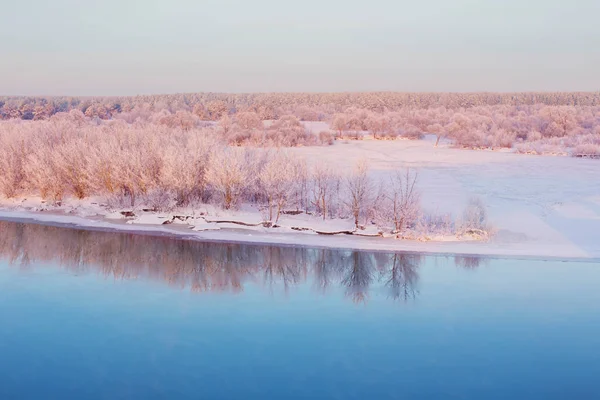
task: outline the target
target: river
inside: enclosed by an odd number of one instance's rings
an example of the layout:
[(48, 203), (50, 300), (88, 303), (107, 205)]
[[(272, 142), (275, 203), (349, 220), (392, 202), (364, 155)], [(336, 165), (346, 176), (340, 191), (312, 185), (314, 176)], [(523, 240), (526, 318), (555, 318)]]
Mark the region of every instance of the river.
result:
[(449, 399), (600, 399), (600, 263), (593, 261), (482, 258), (203, 242), (173, 237), (97, 231), (0, 221), (0, 399), (74, 398), (79, 399)]

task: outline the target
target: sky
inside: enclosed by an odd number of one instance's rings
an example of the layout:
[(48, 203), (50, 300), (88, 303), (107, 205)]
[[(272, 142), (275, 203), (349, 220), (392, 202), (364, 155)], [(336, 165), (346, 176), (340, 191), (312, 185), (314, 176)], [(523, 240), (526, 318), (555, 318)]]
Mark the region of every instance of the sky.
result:
[(481, 91), (600, 91), (600, 0), (306, 0), (295, 2), (276, 0), (116, 0), (91, 1), (71, 0), (0, 0), (0, 95), (126, 95), (195, 92), (290, 92), (375, 91), (458, 92)]

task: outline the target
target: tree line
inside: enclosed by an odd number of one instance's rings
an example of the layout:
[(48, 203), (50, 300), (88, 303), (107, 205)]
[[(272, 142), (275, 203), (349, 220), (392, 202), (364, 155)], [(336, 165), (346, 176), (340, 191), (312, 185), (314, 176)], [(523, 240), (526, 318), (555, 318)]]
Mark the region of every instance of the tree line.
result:
[(539, 104), (553, 106), (600, 106), (600, 92), (539, 92), (517, 93), (410, 93), (388, 92), (368, 92), (364, 93), (264, 93), (246, 94), (200, 93), (119, 97), (31, 97), (9, 96), (0, 97), (0, 119), (46, 119), (56, 113), (78, 110), (90, 117), (110, 119), (121, 113), (127, 113), (139, 107), (153, 111), (166, 110), (173, 113), (180, 111), (188, 111), (206, 120), (218, 120), (225, 114), (234, 114), (241, 111), (255, 111), (263, 120), (276, 119), (286, 114), (295, 113), (304, 118), (312, 120), (320, 120), (351, 107), (360, 108), (374, 112), (397, 111), (405, 108), (416, 109), (425, 109), (442, 107), (456, 109), (484, 106), (523, 106)]
[(78, 198), (99, 197), (109, 206), (115, 209), (145, 207), (159, 211), (168, 211), (178, 208), (212, 204), (226, 210), (236, 209), (243, 204), (253, 204), (261, 211), (265, 222), (275, 226), (284, 211), (298, 211), (325, 219), (352, 218), (357, 231), (375, 226), (381, 231), (403, 236), (417, 232), (421, 235), (436, 234), (455, 234), (457, 229), (485, 229), (484, 223), (460, 227), (448, 216), (427, 216), (420, 207), (417, 171), (403, 170), (376, 177), (370, 172), (367, 161), (361, 161), (352, 169), (344, 171), (326, 160), (310, 165), (299, 155), (281, 148), (229, 145), (220, 130), (213, 127), (185, 129), (150, 123), (129, 124), (122, 120), (99, 124), (90, 123), (77, 112), (69, 112), (44, 121), (3, 123), (0, 135), (0, 194), (8, 198), (35, 195), (59, 204), (67, 195)]

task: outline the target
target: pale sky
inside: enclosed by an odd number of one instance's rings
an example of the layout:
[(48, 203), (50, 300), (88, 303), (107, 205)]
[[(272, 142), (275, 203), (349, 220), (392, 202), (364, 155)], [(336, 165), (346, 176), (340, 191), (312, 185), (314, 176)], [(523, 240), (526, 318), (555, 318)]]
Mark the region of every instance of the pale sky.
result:
[(0, 0), (0, 95), (124, 95), (191, 92), (350, 91), (600, 91), (600, 0), (305, 0), (293, 2), (282, 0)]

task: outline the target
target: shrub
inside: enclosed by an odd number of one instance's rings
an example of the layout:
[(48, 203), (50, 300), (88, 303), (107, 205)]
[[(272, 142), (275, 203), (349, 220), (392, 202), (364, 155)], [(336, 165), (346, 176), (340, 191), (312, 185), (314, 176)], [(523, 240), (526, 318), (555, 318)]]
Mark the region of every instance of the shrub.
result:
[(600, 158), (600, 144), (589, 143), (585, 144), (577, 145), (571, 154), (575, 157), (585, 157)]
[(487, 217), (487, 211), (482, 199), (475, 197), (469, 200), (468, 204), (463, 213), (461, 223), (461, 229), (464, 233), (468, 233), (470, 231), (476, 231), (487, 232), (489, 229)]
[(456, 234), (456, 228), (455, 223), (450, 214), (441, 214), (423, 213), (417, 221), (416, 226), (416, 230), (420, 236), (431, 236), (442, 235), (447, 236)]
[(333, 145), (335, 140), (334, 135), (329, 131), (323, 131), (319, 132), (319, 142), (322, 144)]

